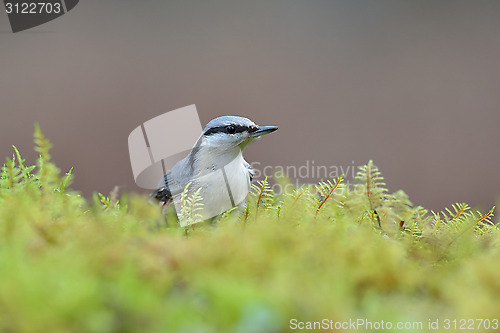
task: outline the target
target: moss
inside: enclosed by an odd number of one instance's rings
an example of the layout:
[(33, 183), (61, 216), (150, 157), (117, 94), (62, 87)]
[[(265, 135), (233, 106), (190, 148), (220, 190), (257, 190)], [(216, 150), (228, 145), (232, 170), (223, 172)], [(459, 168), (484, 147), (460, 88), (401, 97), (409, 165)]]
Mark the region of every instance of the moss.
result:
[(214, 226), (194, 225), (184, 229), (166, 221), (159, 208), (151, 205), (146, 197), (134, 195), (97, 194), (91, 203), (70, 188), (72, 173), (63, 174), (50, 160), (50, 144), (37, 127), (35, 132), (36, 148), (41, 155), (36, 165), (28, 167), (15, 147), (13, 157), (3, 165), (0, 183), (0, 332), (79, 332), (289, 332), (291, 319), (306, 322), (329, 320), (341, 322), (363, 318), (373, 321), (421, 321), (425, 332), (429, 319), (494, 318), (500, 305), (499, 232), (492, 220), (493, 210), (485, 214), (474, 212), (465, 204), (457, 204), (442, 213), (431, 213), (411, 203), (403, 192), (388, 193), (379, 170), (371, 162), (359, 170), (357, 184), (349, 188), (339, 179), (298, 189), (289, 194), (276, 196), (265, 181), (254, 185), (245, 212), (232, 211), (220, 218)]

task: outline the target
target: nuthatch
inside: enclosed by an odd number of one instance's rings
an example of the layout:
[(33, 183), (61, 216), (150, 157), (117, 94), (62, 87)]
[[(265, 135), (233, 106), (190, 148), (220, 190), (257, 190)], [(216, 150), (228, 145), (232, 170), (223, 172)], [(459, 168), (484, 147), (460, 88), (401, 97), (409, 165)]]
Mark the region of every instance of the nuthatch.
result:
[(176, 163), (164, 177), (159, 188), (151, 195), (164, 204), (171, 202), (175, 204), (176, 208), (180, 208), (180, 195), (189, 184), (188, 193), (192, 194), (199, 189), (203, 207), (203, 214), (199, 220), (205, 220), (216, 216), (244, 202), (249, 191), (250, 185), (254, 172), (249, 163), (245, 161), (242, 155), (242, 150), (252, 141), (261, 136), (275, 131), (279, 128), (275, 126), (259, 126), (247, 118), (235, 116), (223, 116), (211, 120), (207, 125), (191, 151), (185, 158)]

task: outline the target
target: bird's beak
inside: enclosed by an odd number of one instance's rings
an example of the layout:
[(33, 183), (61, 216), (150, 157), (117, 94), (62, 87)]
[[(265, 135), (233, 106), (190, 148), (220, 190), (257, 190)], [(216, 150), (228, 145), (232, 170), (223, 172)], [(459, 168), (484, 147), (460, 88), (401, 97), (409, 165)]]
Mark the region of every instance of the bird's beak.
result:
[(267, 134), (271, 133), (277, 130), (279, 128), (276, 126), (259, 126), (259, 128), (255, 131), (250, 134), (250, 136), (254, 138)]

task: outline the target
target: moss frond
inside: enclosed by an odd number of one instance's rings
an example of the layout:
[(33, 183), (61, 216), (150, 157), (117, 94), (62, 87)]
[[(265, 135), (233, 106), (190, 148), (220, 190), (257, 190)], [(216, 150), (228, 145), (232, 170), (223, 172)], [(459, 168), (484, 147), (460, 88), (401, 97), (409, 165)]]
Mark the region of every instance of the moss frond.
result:
[(350, 207), (361, 212), (361, 216), (368, 216), (375, 227), (382, 229), (382, 220), (388, 222), (393, 222), (393, 217), (386, 214), (393, 211), (392, 210), (395, 200), (393, 195), (389, 194), (384, 178), (378, 168), (374, 165), (373, 161), (369, 160), (368, 164), (360, 167), (355, 177), (356, 183), (353, 188), (353, 193), (348, 197)]
[(317, 194), (318, 195), (313, 197), (316, 205), (315, 214), (316, 217), (320, 211), (325, 205), (327, 202), (334, 201), (339, 208), (343, 208), (343, 201), (345, 198), (343, 195), (343, 189), (338, 187), (343, 180), (343, 175), (336, 179), (332, 182), (328, 180), (326, 182), (322, 182), (318, 183), (315, 187)]
[(466, 203), (458, 203), (452, 205), (452, 209), (447, 208), (443, 211), (439, 213), (431, 212), (434, 217), (433, 223), (434, 223), (435, 230), (439, 231), (440, 229), (445, 228), (457, 232), (463, 229), (465, 223), (471, 215), (470, 208)]
[(276, 214), (277, 212), (276, 208), (277, 208), (274, 204), (277, 200), (268, 181), (267, 176), (265, 179), (256, 183), (251, 185), (248, 203), (247, 201), (245, 216), (245, 222), (252, 217), (257, 220), (261, 212)]
[(191, 225), (198, 222), (202, 219), (201, 211), (203, 210), (203, 199), (200, 194), (201, 188), (199, 188), (192, 192), (188, 189), (192, 184), (190, 181), (186, 186), (181, 194), (181, 210), (178, 216), (180, 222), (182, 226), (186, 226)]

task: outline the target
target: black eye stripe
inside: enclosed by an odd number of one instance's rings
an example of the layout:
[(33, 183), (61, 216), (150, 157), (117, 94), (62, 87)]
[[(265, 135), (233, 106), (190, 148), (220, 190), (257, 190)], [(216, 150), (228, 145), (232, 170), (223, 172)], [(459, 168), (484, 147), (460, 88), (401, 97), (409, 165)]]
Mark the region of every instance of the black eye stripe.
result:
[[(231, 127), (232, 125), (235, 129), (235, 133), (241, 133), (245, 131), (252, 132), (256, 131), (259, 128), (254, 126), (248, 127), (250, 126), (236, 125), (230, 124)], [(226, 125), (224, 126), (220, 126), (214, 127), (209, 129), (202, 134), (206, 135), (210, 135), (218, 133), (227, 133), (226, 131), (226, 127), (230, 125)]]

